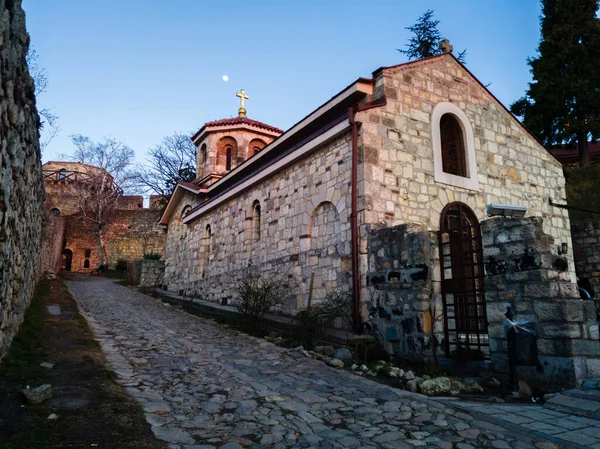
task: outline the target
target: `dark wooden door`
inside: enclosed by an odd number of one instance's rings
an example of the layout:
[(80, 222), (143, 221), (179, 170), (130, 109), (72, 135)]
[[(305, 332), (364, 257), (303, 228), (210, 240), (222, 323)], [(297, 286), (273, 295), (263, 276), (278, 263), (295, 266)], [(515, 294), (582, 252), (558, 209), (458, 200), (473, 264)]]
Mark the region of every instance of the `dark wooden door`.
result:
[(443, 211), (440, 224), (439, 241), (445, 337), (446, 357), (481, 359), (489, 357), (489, 346), (484, 287), (484, 275), (481, 233), (479, 223), (474, 213), (467, 205), (458, 202), (449, 204)]

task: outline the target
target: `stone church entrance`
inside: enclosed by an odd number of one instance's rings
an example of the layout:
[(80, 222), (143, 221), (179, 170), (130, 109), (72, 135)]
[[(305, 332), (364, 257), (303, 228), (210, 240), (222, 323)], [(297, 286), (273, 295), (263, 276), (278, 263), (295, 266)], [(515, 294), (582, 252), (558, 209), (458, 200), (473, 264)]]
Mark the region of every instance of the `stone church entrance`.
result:
[(439, 236), (442, 293), (446, 356), (454, 358), (480, 360), (489, 358), (489, 341), (484, 288), (484, 273), (481, 232), (479, 223), (474, 213), (466, 204), (455, 202), (447, 205), (442, 212)]

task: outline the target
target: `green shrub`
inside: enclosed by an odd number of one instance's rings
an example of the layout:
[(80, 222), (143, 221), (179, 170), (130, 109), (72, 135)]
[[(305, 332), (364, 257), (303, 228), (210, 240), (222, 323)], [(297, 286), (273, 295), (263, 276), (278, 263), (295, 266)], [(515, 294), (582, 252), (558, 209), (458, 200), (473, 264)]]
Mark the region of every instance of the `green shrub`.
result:
[(161, 254), (157, 253), (145, 253), (142, 257), (146, 260), (160, 260), (161, 256)]
[(308, 309), (300, 311), (295, 315), (294, 319), (296, 330), (296, 338), (303, 346), (310, 347), (317, 345), (322, 340), (325, 335), (327, 327), (331, 327), (337, 318), (345, 318), (349, 316), (350, 307), (352, 299), (351, 295), (347, 292), (337, 290), (326, 295), (324, 300), (320, 302)]

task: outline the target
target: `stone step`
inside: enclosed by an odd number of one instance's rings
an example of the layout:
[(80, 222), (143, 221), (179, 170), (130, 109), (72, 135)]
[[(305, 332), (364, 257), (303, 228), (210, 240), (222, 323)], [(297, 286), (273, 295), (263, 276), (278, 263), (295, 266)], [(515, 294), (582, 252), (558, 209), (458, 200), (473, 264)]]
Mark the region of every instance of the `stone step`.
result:
[(574, 389), (562, 392), (545, 401), (544, 408), (555, 411), (574, 415), (596, 419), (600, 419), (600, 396), (599, 391)]
[(584, 382), (581, 388), (588, 390), (592, 389), (593, 390), (600, 390), (600, 378), (595, 378), (597, 379), (589, 379), (585, 381)]

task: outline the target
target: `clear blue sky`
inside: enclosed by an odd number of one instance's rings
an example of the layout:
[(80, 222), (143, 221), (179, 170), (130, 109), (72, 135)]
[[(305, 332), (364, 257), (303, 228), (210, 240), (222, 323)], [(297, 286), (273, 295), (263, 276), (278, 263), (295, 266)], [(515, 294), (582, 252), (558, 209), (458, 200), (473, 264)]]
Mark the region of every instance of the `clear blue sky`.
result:
[[(252, 98), (246, 103), (249, 117), (286, 129), (361, 75), (367, 77), (378, 67), (407, 61), (396, 49), (405, 45), (410, 34), (406, 29), (429, 7), (441, 22), (439, 28), (457, 50), (467, 49), (467, 67), (506, 105), (522, 96), (530, 79), (526, 58), (535, 54), (539, 38), (540, 3), (536, 0), (481, 1), (477, 0), (436, 1), (379, 0), (375, 2), (352, 0), (282, 0), (224, 1), (174, 0), (166, 2), (149, 0), (23, 0), (32, 44), (39, 56), (39, 64), (49, 73), (50, 89), (38, 98), (39, 106), (51, 108), (59, 117), (60, 133), (43, 154), (44, 161), (55, 159), (59, 153), (71, 153), (70, 134), (83, 134), (95, 141), (110, 135), (130, 145), (142, 161), (147, 150), (175, 131), (196, 131), (207, 121), (236, 115), (238, 106), (237, 91), (243, 87)], [(223, 75), (229, 76), (229, 82), (222, 81)]]

